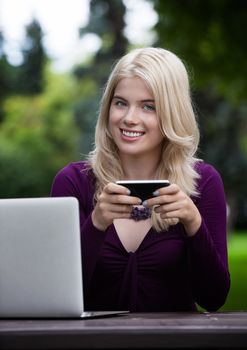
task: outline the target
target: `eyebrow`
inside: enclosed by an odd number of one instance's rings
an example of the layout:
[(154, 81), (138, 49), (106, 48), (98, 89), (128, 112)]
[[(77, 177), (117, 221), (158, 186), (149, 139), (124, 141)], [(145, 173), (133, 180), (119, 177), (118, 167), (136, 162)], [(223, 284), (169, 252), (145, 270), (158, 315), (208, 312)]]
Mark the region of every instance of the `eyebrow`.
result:
[[(143, 103), (147, 102), (145, 103), (149, 102), (153, 103), (156, 101), (153, 99), (143, 99), (145, 100), (141, 100), (140, 102), (145, 102)], [(113, 98), (114, 99), (120, 99), (126, 101), (128, 101), (126, 99), (118, 95), (114, 95)]]

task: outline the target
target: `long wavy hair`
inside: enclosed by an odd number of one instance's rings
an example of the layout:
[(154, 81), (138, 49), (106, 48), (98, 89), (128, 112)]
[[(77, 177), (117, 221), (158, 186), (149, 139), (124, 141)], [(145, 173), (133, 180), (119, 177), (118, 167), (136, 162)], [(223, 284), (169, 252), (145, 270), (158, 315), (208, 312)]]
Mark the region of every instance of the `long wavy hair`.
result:
[[(109, 182), (113, 182), (123, 178), (123, 171), (120, 160), (118, 150), (110, 133), (108, 124), (110, 107), (115, 89), (120, 80), (124, 78), (134, 77), (138, 77), (144, 81), (154, 97), (156, 112), (160, 129), (164, 136), (163, 149), (156, 175), (156, 179), (169, 179), (170, 182), (179, 185), (182, 190), (189, 195), (198, 195), (196, 181), (199, 176), (194, 166), (198, 160), (195, 156), (198, 147), (199, 139), (199, 131), (191, 100), (189, 81), (187, 71), (181, 59), (171, 52), (162, 48), (147, 47), (135, 49), (123, 56), (116, 64), (112, 71), (106, 84), (100, 104), (100, 108), (95, 131), (95, 145), (93, 151), (89, 153), (88, 158), (89, 163), (95, 175), (96, 181), (95, 201), (104, 187)], [(164, 220), (157, 214), (153, 211), (152, 218), (154, 228), (158, 231), (167, 230), (169, 226), (178, 222), (175, 220)]]

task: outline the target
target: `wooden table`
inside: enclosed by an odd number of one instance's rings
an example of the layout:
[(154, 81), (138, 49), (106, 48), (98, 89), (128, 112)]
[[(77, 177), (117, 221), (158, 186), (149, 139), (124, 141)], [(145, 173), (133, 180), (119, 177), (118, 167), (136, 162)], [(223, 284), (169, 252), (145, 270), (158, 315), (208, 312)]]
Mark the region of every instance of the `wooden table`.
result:
[(139, 314), (129, 314), (104, 318), (79, 320), (72, 319), (68, 320), (62, 319), (10, 319), (0, 320), (0, 349), (98, 349), (218, 349), (247, 349), (247, 312), (220, 312), (216, 313), (161, 313)]

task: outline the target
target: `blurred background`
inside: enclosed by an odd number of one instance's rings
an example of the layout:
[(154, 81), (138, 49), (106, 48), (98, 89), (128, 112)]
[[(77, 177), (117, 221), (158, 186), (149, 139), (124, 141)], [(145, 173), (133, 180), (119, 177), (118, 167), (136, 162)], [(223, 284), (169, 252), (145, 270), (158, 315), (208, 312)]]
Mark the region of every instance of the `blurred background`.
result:
[(83, 159), (93, 145), (94, 129), (102, 90), (114, 62), (130, 49), (145, 46), (160, 46), (174, 52), (185, 62), (190, 75), (193, 100), (201, 131), (201, 140), (198, 156), (215, 166), (220, 173), (224, 182), (228, 206), (228, 249), (232, 286), (227, 301), (221, 310), (247, 310), (247, 112), (247, 44), (245, 30), (247, 19), (247, 2), (240, 0), (182, 0), (21, 0), (0, 0), (0, 198), (48, 196), (55, 173), (69, 162)]

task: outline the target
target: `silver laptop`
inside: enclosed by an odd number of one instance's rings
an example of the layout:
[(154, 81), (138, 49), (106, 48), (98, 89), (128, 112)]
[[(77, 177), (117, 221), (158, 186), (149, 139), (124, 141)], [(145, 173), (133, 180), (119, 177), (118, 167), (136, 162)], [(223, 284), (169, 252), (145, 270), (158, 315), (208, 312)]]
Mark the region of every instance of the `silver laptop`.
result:
[(0, 318), (19, 318), (17, 317), (30, 318), (40, 317), (45, 318), (83, 318), (108, 316), (123, 313), (127, 311), (84, 311), (80, 237), (79, 210), (78, 200), (73, 197), (46, 198), (34, 198), (0, 199)]

